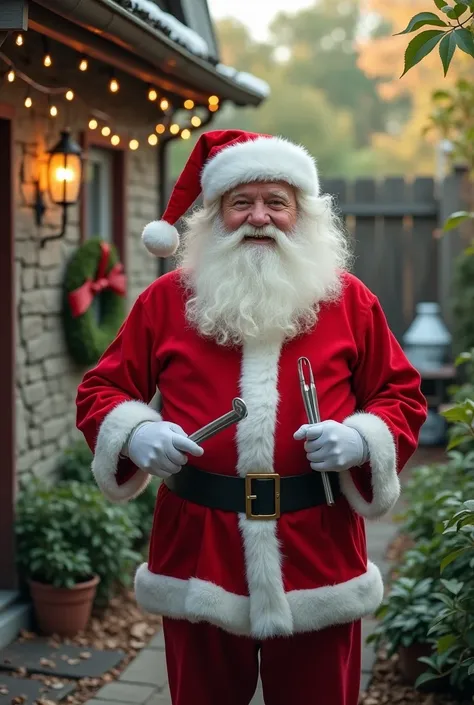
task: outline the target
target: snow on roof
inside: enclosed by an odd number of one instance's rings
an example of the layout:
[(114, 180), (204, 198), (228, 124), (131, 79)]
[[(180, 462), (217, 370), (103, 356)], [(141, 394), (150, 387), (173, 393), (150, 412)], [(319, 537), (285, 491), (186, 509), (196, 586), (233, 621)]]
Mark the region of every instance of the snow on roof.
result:
[[(184, 25), (172, 15), (164, 11), (150, 0), (114, 0), (120, 5), (153, 26), (166, 34), (169, 38), (185, 48), (193, 54), (209, 61), (211, 54), (208, 44), (198, 33)], [(247, 72), (240, 72), (236, 69), (219, 63), (215, 68), (222, 75), (234, 81), (240, 85), (265, 98), (270, 94), (270, 89), (267, 83), (261, 79)]]

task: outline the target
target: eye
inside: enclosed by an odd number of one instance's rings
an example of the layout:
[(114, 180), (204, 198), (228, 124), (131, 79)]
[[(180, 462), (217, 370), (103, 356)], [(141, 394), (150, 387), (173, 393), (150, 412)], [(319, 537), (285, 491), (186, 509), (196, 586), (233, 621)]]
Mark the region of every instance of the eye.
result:
[(286, 204), (281, 200), (277, 199), (273, 199), (269, 201), (269, 205), (276, 207), (284, 207)]
[(248, 205), (248, 201), (238, 199), (240, 200), (234, 201), (233, 205), (236, 206), (246, 206)]

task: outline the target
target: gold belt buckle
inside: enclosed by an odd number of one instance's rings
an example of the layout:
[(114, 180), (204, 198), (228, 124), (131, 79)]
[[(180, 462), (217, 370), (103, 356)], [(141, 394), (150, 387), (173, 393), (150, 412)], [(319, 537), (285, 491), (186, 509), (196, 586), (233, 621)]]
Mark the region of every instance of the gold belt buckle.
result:
[[(248, 473), (245, 478), (245, 492), (246, 518), (254, 520), (272, 520), (280, 518), (280, 475), (275, 473)], [(274, 494), (275, 512), (272, 514), (254, 514), (252, 510), (252, 501), (257, 499), (257, 495), (252, 494), (252, 480), (256, 479), (271, 480), (274, 482)]]

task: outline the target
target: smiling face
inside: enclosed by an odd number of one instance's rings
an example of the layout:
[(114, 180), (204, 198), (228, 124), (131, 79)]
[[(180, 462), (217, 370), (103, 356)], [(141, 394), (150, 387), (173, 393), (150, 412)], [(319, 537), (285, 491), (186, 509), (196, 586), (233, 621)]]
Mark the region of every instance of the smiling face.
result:
[[(257, 183), (242, 185), (225, 194), (222, 199), (221, 210), (223, 224), (229, 232), (234, 232), (243, 227), (250, 226), (244, 241), (260, 244), (272, 242), (273, 238), (267, 237), (265, 231), (268, 226), (276, 227), (285, 234), (289, 234), (295, 227), (297, 220), (297, 203), (295, 191), (292, 186), (283, 182), (275, 183)], [(262, 232), (255, 232), (260, 228)]]

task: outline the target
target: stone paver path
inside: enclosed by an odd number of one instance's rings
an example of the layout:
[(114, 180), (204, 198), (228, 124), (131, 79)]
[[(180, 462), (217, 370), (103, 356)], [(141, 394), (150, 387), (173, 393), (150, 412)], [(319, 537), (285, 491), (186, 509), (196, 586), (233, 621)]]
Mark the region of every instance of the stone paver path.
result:
[[(163, 638), (160, 632), (128, 667), (123, 672), (118, 680), (103, 687), (94, 698), (88, 701), (87, 705), (171, 705), (167, 679)], [(385, 577), (389, 567), (385, 560), (385, 553), (387, 546), (394, 537), (396, 532), (396, 527), (388, 517), (385, 521), (367, 522), (367, 534), (369, 558), (378, 565)], [(370, 678), (375, 658), (373, 650), (365, 645), (365, 637), (373, 630), (374, 619), (365, 619), (363, 623), (364, 643), (362, 669), (362, 689), (366, 688)], [(263, 695), (260, 682), (251, 705), (264, 705)]]

